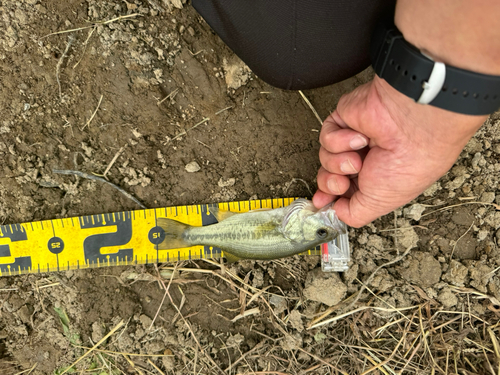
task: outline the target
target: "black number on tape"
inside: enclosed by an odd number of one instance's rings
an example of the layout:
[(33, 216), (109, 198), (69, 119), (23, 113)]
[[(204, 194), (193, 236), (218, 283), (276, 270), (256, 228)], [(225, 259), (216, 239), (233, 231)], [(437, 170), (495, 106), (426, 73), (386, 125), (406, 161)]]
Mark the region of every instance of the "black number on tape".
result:
[(49, 240), (47, 245), (50, 252), (54, 254), (58, 254), (62, 252), (64, 248), (64, 243), (62, 239), (58, 237), (53, 237), (50, 239)]
[(151, 243), (155, 244), (159, 244), (163, 242), (165, 238), (165, 232), (162, 227), (156, 226), (151, 229), (148, 234), (148, 238)]
[(94, 220), (90, 216), (82, 217), (80, 220), (82, 229), (95, 228), (101, 227), (116, 226), (117, 230), (113, 233), (106, 233), (91, 235), (84, 240), (84, 252), (86, 261), (90, 263), (95, 263), (99, 260), (100, 264), (108, 261), (113, 262), (126, 260), (131, 262), (133, 258), (133, 249), (131, 248), (118, 250), (118, 252), (111, 254), (103, 254), (99, 251), (104, 247), (125, 245), (132, 239), (132, 222), (130, 213), (117, 213), (115, 216), (115, 221), (110, 220), (110, 215), (106, 215), (107, 219), (104, 223), (101, 215), (97, 215), (93, 216)]
[[(12, 226), (0, 226), (0, 238), (9, 238), (11, 242), (24, 241), (28, 239), (26, 233), (20, 225), (14, 225)], [(7, 272), (11, 271), (16, 272), (20, 270), (26, 270), (32, 267), (32, 262), (30, 256), (24, 256), (22, 257), (16, 257), (13, 263), (7, 264), (0, 264), (0, 270), (3, 272)], [(2, 257), (10, 257), (11, 255), (10, 246), (5, 244), (6, 245), (0, 245), (0, 262)]]

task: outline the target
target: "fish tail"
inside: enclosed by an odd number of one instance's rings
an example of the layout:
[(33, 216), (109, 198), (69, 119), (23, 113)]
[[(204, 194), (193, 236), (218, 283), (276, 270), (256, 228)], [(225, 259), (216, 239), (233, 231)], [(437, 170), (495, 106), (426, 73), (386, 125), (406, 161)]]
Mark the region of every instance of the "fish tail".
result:
[(165, 218), (158, 218), (157, 223), (165, 232), (165, 237), (164, 241), (159, 244), (158, 247), (159, 250), (164, 250), (182, 248), (191, 246), (191, 244), (186, 241), (184, 233), (191, 227), (189, 225), (173, 220)]

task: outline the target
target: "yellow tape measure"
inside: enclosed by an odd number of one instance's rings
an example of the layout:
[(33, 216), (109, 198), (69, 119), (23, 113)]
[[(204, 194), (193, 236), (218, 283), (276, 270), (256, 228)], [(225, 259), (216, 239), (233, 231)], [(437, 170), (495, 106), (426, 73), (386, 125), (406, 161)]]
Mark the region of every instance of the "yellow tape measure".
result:
[[(211, 205), (194, 205), (140, 210), (60, 219), (0, 226), (0, 276), (47, 272), (123, 265), (146, 264), (192, 259), (217, 258), (224, 256), (219, 248), (208, 246), (195, 246), (181, 249), (159, 250), (158, 245), (165, 239), (165, 233), (157, 224), (157, 219), (162, 217), (169, 218), (194, 226), (210, 225), (218, 222), (210, 213), (210, 208), (216, 206), (221, 210), (237, 212), (246, 212), (253, 209), (264, 208), (279, 208), (290, 204), (296, 198), (283, 198), (234, 202)], [(319, 246), (306, 254), (321, 254)]]

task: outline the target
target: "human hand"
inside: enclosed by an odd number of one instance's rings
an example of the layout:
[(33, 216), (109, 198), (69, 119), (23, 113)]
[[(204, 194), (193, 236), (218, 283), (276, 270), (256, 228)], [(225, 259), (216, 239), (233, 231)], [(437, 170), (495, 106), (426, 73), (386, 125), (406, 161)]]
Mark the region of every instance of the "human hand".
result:
[(317, 176), (318, 190), (312, 199), (316, 207), (322, 207), (337, 198), (334, 207), (340, 220), (353, 227), (360, 227), (414, 199), (448, 170), (453, 164), (467, 142), (488, 116), (471, 116), (454, 113), (430, 106), (421, 105), (397, 91), (377, 76), (373, 80), (341, 98), (335, 111), (325, 120), (320, 136), (320, 160), (322, 165)]

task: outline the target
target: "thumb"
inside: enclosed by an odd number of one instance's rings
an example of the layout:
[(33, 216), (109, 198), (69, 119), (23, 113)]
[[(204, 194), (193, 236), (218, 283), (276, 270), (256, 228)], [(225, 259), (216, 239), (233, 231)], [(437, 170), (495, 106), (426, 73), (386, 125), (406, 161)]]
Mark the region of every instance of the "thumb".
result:
[(340, 197), (335, 203), (333, 207), (339, 219), (351, 227), (358, 228), (368, 224), (382, 215), (389, 212), (381, 212), (367, 206), (365, 202), (366, 198), (360, 191), (356, 191), (351, 198)]

